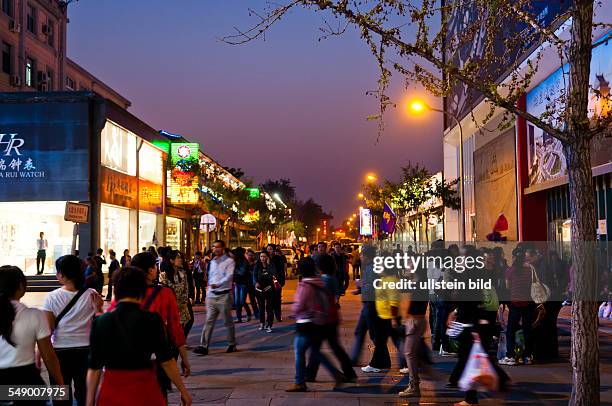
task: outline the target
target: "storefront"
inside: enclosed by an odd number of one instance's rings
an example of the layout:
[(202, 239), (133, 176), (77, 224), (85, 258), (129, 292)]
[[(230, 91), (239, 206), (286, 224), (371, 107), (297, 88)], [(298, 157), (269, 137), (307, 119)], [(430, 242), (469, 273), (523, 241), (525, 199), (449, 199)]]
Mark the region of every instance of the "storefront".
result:
[[(27, 101), (28, 96), (5, 95), (0, 100), (0, 256), (2, 264), (17, 265), (29, 275), (36, 274), (37, 242), (42, 231), (47, 242), (45, 272), (54, 272), (54, 263), (57, 258), (70, 252), (73, 239), (73, 223), (64, 221), (66, 201), (88, 202), (90, 194), (89, 174), (90, 170), (89, 154), (91, 137), (89, 99), (75, 100), (68, 104), (61, 101), (33, 103)], [(90, 245), (90, 226), (84, 225), (80, 228), (79, 245), (81, 250)]]
[(163, 152), (159, 149), (114, 122), (107, 120), (101, 136), (100, 198), (101, 202), (100, 219), (100, 247), (107, 253), (111, 248), (120, 255), (126, 248), (133, 254), (139, 252), (141, 247), (157, 246), (164, 241), (157, 236), (164, 236), (163, 203)]

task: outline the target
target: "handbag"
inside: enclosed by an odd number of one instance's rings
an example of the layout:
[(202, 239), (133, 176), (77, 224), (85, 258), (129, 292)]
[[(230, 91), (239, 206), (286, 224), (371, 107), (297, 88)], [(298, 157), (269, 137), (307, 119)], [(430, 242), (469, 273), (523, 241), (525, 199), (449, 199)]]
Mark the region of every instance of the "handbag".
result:
[(489, 390), (494, 391), (498, 389), (499, 378), (487, 354), (478, 339), (474, 341), (464, 370), (458, 383), (460, 388), (465, 391), (476, 389), (481, 386)]
[(550, 288), (539, 280), (539, 278), (535, 269), (530, 263), (529, 265), (531, 269), (532, 276), (531, 293), (531, 297), (533, 301), (537, 304), (541, 304), (546, 302), (549, 298), (551, 294)]
[(282, 287), (281, 285), (275, 276), (272, 276), (274, 289), (276, 290), (280, 290)]

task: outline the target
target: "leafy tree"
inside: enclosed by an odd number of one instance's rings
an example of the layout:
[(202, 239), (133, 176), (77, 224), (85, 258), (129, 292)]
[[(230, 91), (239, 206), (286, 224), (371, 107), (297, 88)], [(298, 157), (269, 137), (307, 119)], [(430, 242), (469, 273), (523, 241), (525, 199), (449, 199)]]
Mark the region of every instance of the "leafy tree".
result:
[(291, 206), (295, 200), (296, 196), (295, 191), (295, 187), (291, 184), (291, 180), (286, 178), (282, 178), (278, 180), (271, 180), (269, 179), (260, 186), (271, 195), (277, 194), (285, 204)]
[[(607, 3), (599, 0), (575, 0), (561, 18), (569, 21), (570, 29), (559, 34), (542, 23), (534, 11), (534, 0), (445, 0), (441, 3), (428, 0), (288, 0), (284, 4), (274, 5), (265, 13), (252, 13), (261, 20), (253, 26), (225, 39), (227, 43), (240, 44), (265, 36), (267, 30), (296, 7), (325, 12), (342, 22), (337, 27), (327, 22), (322, 29), (325, 37), (344, 34), (347, 26), (354, 26), (368, 45), (380, 68), (378, 88), (373, 94), (379, 98), (380, 112), (371, 118), (379, 119), (382, 132), (384, 111), (395, 105), (386, 92), (393, 72), (400, 74), (408, 83), (419, 83), (436, 96), (447, 96), (457, 84), (485, 99), (491, 108), (483, 122), (492, 117), (498, 107), (506, 110), (502, 127), (518, 116), (542, 129), (561, 143), (567, 161), (570, 205), (574, 299), (572, 306), (572, 335), (571, 358), (573, 384), (570, 405), (597, 406), (600, 402), (599, 346), (596, 293), (598, 276), (596, 270), (595, 257), (589, 249), (596, 238), (596, 221), (590, 153), (592, 139), (612, 136), (612, 114), (589, 115), (589, 79), (594, 27), (612, 28), (610, 22), (594, 21), (594, 9)], [(547, 42), (556, 53), (561, 67), (569, 67), (569, 75), (560, 96), (550, 102), (546, 112), (537, 117), (530, 113), (519, 103), (532, 82), (547, 48), (540, 48), (533, 59), (523, 62), (532, 45)], [(458, 54), (469, 42), (482, 44), (482, 51), (461, 62), (445, 56)], [(449, 31), (452, 15), (464, 16), (465, 7), (473, 8), (473, 18), (462, 22), (465, 26), (455, 32)], [(601, 104), (610, 104), (610, 96), (595, 92)], [(530, 27), (518, 35), (515, 28)]]

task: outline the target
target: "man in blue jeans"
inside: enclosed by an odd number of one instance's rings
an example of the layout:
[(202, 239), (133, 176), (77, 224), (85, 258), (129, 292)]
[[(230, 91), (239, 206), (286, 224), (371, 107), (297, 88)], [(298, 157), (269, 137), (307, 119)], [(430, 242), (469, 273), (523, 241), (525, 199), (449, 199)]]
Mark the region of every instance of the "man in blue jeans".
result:
[(371, 246), (363, 246), (361, 251), (362, 277), (359, 281), (357, 289), (351, 293), (361, 295), (362, 305), (362, 309), (354, 332), (355, 338), (351, 355), (351, 361), (354, 366), (358, 365), (361, 352), (365, 339), (367, 333), (369, 332), (370, 338), (374, 342), (376, 332), (375, 325), (377, 317), (373, 284), (374, 275), (373, 268), (373, 259), (376, 254), (376, 249)]

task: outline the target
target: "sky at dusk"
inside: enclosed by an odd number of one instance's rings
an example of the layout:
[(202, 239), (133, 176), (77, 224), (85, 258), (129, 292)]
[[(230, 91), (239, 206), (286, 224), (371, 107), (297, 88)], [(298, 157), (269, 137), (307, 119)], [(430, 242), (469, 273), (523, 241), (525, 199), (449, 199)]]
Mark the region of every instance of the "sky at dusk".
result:
[[(334, 214), (336, 225), (357, 209), (356, 196), (367, 172), (373, 171), (380, 177), (394, 178), (399, 176), (400, 168), (409, 161), (422, 163), (432, 171), (440, 170), (442, 165), (442, 117), (433, 112), (418, 118), (408, 117), (402, 109), (391, 110), (386, 117), (386, 131), (377, 144), (377, 123), (366, 121), (367, 115), (377, 112), (377, 101), (364, 93), (376, 88), (377, 68), (368, 48), (353, 29), (342, 36), (319, 41), (324, 14), (298, 8), (270, 30), (265, 40), (238, 46), (227, 45), (217, 38), (233, 33), (233, 27), (245, 28), (257, 21), (247, 13), (249, 7), (262, 11), (265, 1), (229, 0), (136, 1), (100, 0), (81, 0), (69, 6), (68, 55), (132, 102), (131, 112), (155, 128), (183, 134), (187, 138), (201, 143), (202, 150), (224, 165), (241, 168), (257, 182), (284, 177), (291, 179), (301, 199), (313, 198)], [(398, 103), (412, 95), (423, 96), (423, 92), (413, 87), (406, 90), (398, 77), (389, 92)]]

